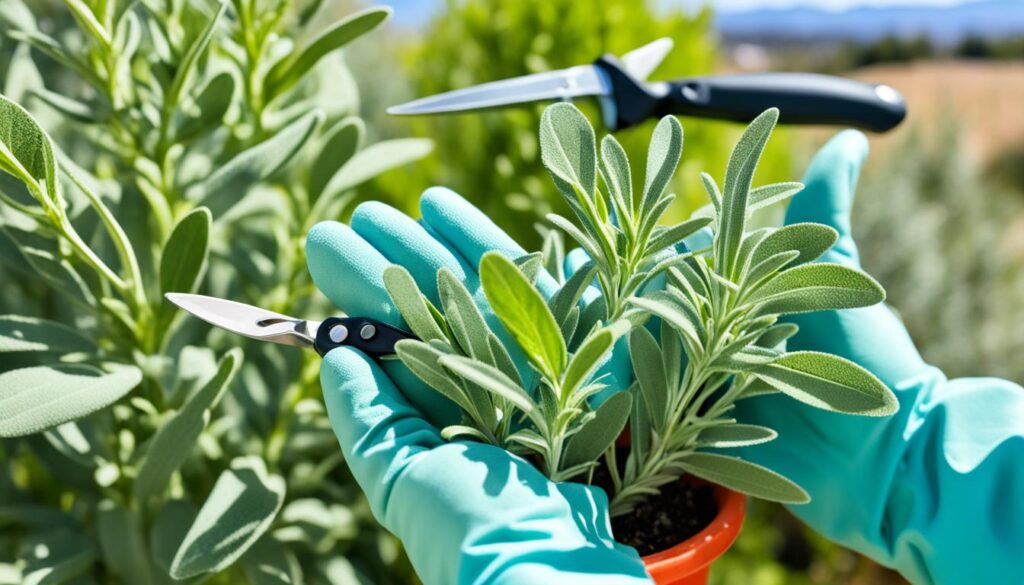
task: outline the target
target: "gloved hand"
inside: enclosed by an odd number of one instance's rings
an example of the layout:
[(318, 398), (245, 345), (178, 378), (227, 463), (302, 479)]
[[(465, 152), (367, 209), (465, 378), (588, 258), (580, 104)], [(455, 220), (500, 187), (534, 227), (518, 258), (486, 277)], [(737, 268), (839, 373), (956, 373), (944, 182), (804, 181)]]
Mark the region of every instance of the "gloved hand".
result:
[[(614, 542), (610, 532), (607, 497), (601, 489), (573, 483), (554, 484), (527, 462), (499, 448), (475, 442), (444, 441), (434, 423), (453, 423), (454, 406), (423, 384), (396, 360), (387, 361), (383, 368), (355, 349), (338, 348), (325, 355), (320, 372), (328, 414), (354, 477), (366, 493), (375, 517), (402, 541), (419, 576), (427, 584), (503, 583), (507, 584), (650, 583), (636, 550)], [(422, 291), (437, 304), (436, 271), (447, 266), (465, 283), (491, 324), (496, 322), (485, 304), (476, 269), (483, 254), (494, 249), (514, 258), (526, 253), (479, 211), (456, 194), (443, 189), (431, 189), (421, 198), (422, 223), (416, 222), (396, 210), (380, 203), (366, 203), (357, 208), (350, 227), (329, 221), (315, 226), (307, 238), (308, 263), (314, 282), (343, 312), (371, 317), (399, 326), (403, 324), (383, 285), (383, 270), (392, 263), (402, 264), (413, 275)], [(542, 273), (537, 286), (549, 296), (557, 284)]]
[[(1024, 395), (1024, 389), (1008, 381), (989, 378), (947, 380), (943, 373), (923, 361), (902, 323), (888, 307), (880, 305), (861, 309), (804, 314), (792, 318), (801, 330), (789, 343), (790, 350), (816, 350), (843, 356), (872, 371), (897, 394), (901, 410), (891, 418), (872, 418), (838, 415), (803, 405), (783, 396), (764, 396), (737, 403), (737, 418), (743, 422), (768, 426), (779, 431), (778, 440), (744, 450), (743, 457), (778, 471), (802, 485), (812, 496), (811, 504), (791, 507), (792, 512), (829, 538), (897, 569), (914, 584), (1024, 583)], [(850, 130), (837, 136), (817, 154), (805, 178), (806, 189), (795, 197), (788, 210), (786, 223), (816, 221), (837, 229), (841, 237), (823, 259), (855, 266), (860, 263), (851, 233), (850, 212), (859, 170), (868, 150), (864, 135)]]

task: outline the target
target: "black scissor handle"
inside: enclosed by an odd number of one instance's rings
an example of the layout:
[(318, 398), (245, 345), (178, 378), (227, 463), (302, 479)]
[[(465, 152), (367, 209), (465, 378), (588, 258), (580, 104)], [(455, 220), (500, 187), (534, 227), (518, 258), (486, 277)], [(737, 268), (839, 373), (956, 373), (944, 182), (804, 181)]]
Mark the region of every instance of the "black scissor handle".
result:
[(371, 318), (359, 317), (332, 317), (324, 320), (318, 328), (314, 344), (314, 348), (320, 356), (324, 356), (331, 350), (344, 345), (358, 349), (372, 358), (378, 358), (395, 353), (395, 344), (402, 339), (417, 339), (413, 334)]

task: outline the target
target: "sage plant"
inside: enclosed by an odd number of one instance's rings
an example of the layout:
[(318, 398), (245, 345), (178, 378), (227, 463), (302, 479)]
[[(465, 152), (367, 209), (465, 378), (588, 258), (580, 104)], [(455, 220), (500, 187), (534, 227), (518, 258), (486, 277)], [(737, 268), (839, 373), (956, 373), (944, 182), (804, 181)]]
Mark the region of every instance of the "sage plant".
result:
[(239, 340), (182, 315), (162, 298), (164, 292), (196, 290), (294, 314), (326, 312), (305, 270), (302, 241), (312, 223), (341, 215), (359, 184), (429, 152), (430, 141), (403, 139), (365, 145), (356, 89), (337, 50), (380, 25), (390, 12), (377, 6), (336, 21), (316, 1), (188, 0), (65, 0), (62, 7), (0, 0), (7, 65), (0, 105), (0, 314), (0, 548), (0, 574), (17, 582), (110, 581), (138, 584), (216, 580), (288, 583), (339, 581), (360, 574), (377, 581), (400, 578), (404, 569), (397, 544), (376, 526), (345, 467), (320, 398), (316, 356)]
[[(768, 442), (777, 436), (771, 428), (738, 423), (730, 414), (738, 400), (776, 391), (822, 409), (864, 416), (887, 416), (897, 409), (893, 393), (865, 369), (837, 356), (814, 352), (786, 352), (785, 340), (797, 331), (796, 325), (778, 321), (785, 314), (868, 306), (884, 300), (884, 290), (866, 274), (847, 266), (813, 262), (835, 242), (838, 234), (826, 225), (804, 224), (747, 231), (750, 213), (792, 196), (803, 187), (796, 182), (751, 187), (758, 161), (779, 115), (770, 109), (750, 123), (731, 155), (721, 190), (709, 175), (702, 176), (711, 203), (694, 218), (674, 226), (657, 225), (674, 197), (664, 192), (681, 158), (684, 132), (675, 117), (661, 119), (652, 136), (642, 191), (634, 192), (629, 161), (613, 136), (603, 138), (599, 152), (592, 127), (573, 105), (559, 103), (546, 109), (539, 128), (542, 157), (556, 186), (574, 212), (576, 222), (552, 215), (547, 218), (577, 243), (591, 258), (546, 301), (534, 285), (539, 269), (559, 265), (537, 253), (513, 260), (492, 252), (483, 257), (480, 268), (481, 286), (499, 325), (491, 329), (469, 293), (449, 272), (437, 275), (442, 307), (435, 307), (417, 291), (410, 275), (395, 266), (385, 276), (393, 299), (419, 340), (401, 341), (397, 355), (421, 379), (462, 407), (464, 422), (445, 429), (444, 435), (490, 442), (532, 459), (552, 480), (589, 479), (601, 464), (611, 477), (611, 514), (625, 515), (660, 488), (687, 473), (768, 500), (796, 503), (809, 501), (802, 488), (769, 469), (726, 454), (720, 450)], [(601, 365), (613, 358), (619, 338), (625, 338), (634, 380), (627, 388), (607, 388)], [(706, 247), (690, 248), (683, 241), (704, 227), (711, 231)], [(615, 446), (628, 421), (630, 442), (624, 462)], [(580, 301), (589, 285), (599, 289), (599, 299), (586, 305)], [(548, 255), (559, 248), (556, 238), (549, 238)], [(513, 356), (525, 356), (525, 365), (517, 368)]]

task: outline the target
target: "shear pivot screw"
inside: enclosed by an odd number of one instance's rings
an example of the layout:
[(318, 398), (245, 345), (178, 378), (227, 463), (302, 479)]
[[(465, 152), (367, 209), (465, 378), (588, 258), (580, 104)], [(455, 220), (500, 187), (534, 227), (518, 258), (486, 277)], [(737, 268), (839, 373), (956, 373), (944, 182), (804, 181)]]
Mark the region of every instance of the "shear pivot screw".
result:
[(348, 337), (349, 331), (344, 325), (340, 325), (336, 325), (329, 330), (329, 337), (332, 342), (337, 343), (341, 343)]
[(360, 337), (364, 340), (368, 340), (372, 338), (376, 332), (376, 328), (371, 324), (365, 324), (360, 330)]

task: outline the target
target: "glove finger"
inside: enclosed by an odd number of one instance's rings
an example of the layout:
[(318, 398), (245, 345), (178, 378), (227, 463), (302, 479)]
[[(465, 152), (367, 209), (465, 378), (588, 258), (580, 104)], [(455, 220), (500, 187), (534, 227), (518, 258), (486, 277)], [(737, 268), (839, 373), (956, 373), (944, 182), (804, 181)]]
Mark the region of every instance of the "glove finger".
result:
[(400, 315), (390, 301), (383, 280), (383, 271), (391, 263), (380, 252), (347, 225), (332, 221), (316, 224), (308, 234), (306, 246), (308, 268), (315, 284), (339, 309), (348, 314), (374, 318), (395, 326), (403, 326)]
[[(460, 195), (446, 188), (434, 187), (425, 191), (420, 201), (420, 205), (423, 221), (441, 242), (460, 256), (465, 263), (477, 270), (482, 256), (490, 251), (497, 251), (512, 259), (518, 259), (528, 253), (485, 214)], [(538, 275), (537, 287), (547, 299), (559, 288), (553, 277), (543, 271)]]
[(437, 429), (424, 419), (421, 412), (411, 405), (377, 363), (357, 350), (345, 346), (329, 351), (321, 363), (321, 381), (326, 406), (331, 423), (353, 475), (366, 493), (374, 513), (379, 518), (385, 518), (388, 496), (397, 477), (417, 456), (444, 443)]
[[(321, 222), (312, 229), (307, 238), (307, 261), (312, 278), (317, 287), (344, 313), (377, 319), (398, 327), (406, 326), (397, 310), (391, 302), (383, 281), (383, 271), (392, 263), (349, 226), (336, 222)], [(384, 366), (389, 376), (400, 384), (409, 400), (430, 417), (431, 421), (440, 425), (452, 424), (458, 420), (458, 409), (452, 402), (423, 383), (396, 360), (388, 360)]]
[(390, 262), (404, 266), (412, 275), (423, 294), (436, 305), (440, 305), (437, 284), (437, 273), (442, 267), (451, 270), (466, 286), (469, 291), (475, 295), (479, 288), (479, 279), (475, 268), (469, 265), (435, 238), (421, 225), (397, 209), (379, 202), (371, 201), (359, 205), (354, 212), (351, 223), (353, 230), (360, 235)]
[(866, 137), (858, 131), (848, 130), (836, 135), (817, 153), (808, 169), (804, 179), (805, 189), (795, 197), (787, 211), (786, 224), (805, 222), (821, 223), (832, 227), (838, 231), (839, 239), (823, 259), (859, 266), (858, 253), (852, 236), (850, 214), (854, 199), (859, 172), (869, 150)]

